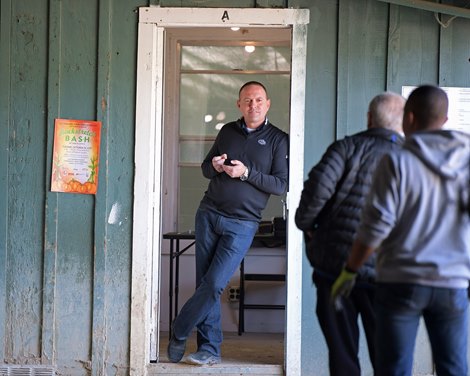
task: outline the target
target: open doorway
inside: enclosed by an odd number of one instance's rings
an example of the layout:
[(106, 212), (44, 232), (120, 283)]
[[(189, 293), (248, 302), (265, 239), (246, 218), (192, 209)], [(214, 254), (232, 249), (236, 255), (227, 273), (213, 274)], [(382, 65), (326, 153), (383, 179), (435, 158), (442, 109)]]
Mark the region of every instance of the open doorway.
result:
[[(266, 86), (271, 102), (271, 108), (268, 114), (269, 121), (289, 134), (291, 70), (291, 27), (279, 28), (264, 28), (242, 27), (222, 28), (166, 28), (164, 46), (165, 50), (163, 90), (164, 94), (162, 174), (162, 224), (160, 298), (159, 304), (154, 305), (159, 311), (159, 338), (154, 339), (161, 344), (156, 348), (158, 360), (164, 360), (166, 346), (172, 319), (176, 316), (178, 310), (194, 292), (195, 270), (193, 239), (190, 235), (195, 227), (194, 219), (197, 208), (209, 181), (202, 176), (200, 165), (223, 125), (240, 117), (239, 111), (235, 104), (239, 89), (245, 82), (254, 80), (261, 82)], [(248, 253), (243, 264), (249, 279), (262, 274), (263, 281), (241, 282), (238, 270), (233, 276), (221, 298), (222, 326), (224, 333), (224, 348), (223, 361), (233, 358), (238, 353), (226, 354), (242, 341), (246, 349), (251, 333), (269, 333), (270, 342), (279, 346), (272, 346), (269, 356), (259, 359), (259, 363), (283, 364), (284, 312), (280, 306), (285, 306), (286, 294), (285, 283), (265, 279), (286, 276), (286, 246), (282, 239), (268, 239), (268, 234), (264, 232), (262, 242), (257, 240)], [(263, 215), (262, 230), (266, 232), (274, 218), (284, 218), (286, 196), (271, 196)], [(178, 250), (171, 251), (170, 242), (180, 241)], [(240, 297), (243, 291), (244, 309), (240, 312)], [(188, 347), (191, 352), (194, 340), (191, 336)], [(238, 333), (245, 338), (238, 338), (230, 334)], [(251, 341), (255, 345), (261, 341)], [(241, 353), (240, 357), (250, 355)]]
[[(289, 121), (273, 120), (272, 110), (268, 115), (277, 126), (290, 124), (290, 148), (297, 153), (290, 155), (290, 175), (287, 201), (287, 297), (284, 369), (292, 375), (300, 374), (301, 257), (302, 239), (294, 224), (293, 211), (289, 209), (289, 202), (298, 203), (303, 177), (303, 134), (306, 25), (309, 11), (288, 9), (228, 9), (140, 8), (139, 24), (138, 76), (137, 85), (135, 202), (134, 213), (133, 269), (131, 337), (131, 369), (138, 374), (146, 374), (148, 362), (157, 360), (161, 308), (159, 302), (166, 293), (161, 270), (167, 269), (167, 261), (162, 259), (162, 234), (171, 231), (190, 230), (194, 212), (189, 205), (182, 205), (180, 190), (182, 178), (194, 182), (194, 174), (200, 164), (197, 160), (214, 134), (196, 135), (190, 125), (197, 122), (205, 129), (217, 130), (217, 121), (223, 122), (222, 115), (206, 108), (195, 118), (188, 122), (189, 130), (187, 135), (181, 127), (182, 117), (190, 115), (181, 111), (180, 103), (195, 95), (190, 90), (207, 90), (202, 94), (196, 91), (196, 99), (211, 99), (207, 89), (217, 90), (228, 95), (215, 95), (211, 98), (224, 98), (227, 104), (215, 103), (216, 110), (236, 111), (233, 94), (228, 93), (231, 87), (237, 92), (242, 82), (249, 80), (242, 75), (252, 75), (250, 79), (272, 82), (275, 94), (277, 85), (284, 80), (288, 88), (288, 97), (280, 100), (287, 106), (283, 111), (281, 104), (276, 104), (280, 116), (287, 116)], [(203, 53), (224, 56), (245, 47), (248, 41), (258, 49), (260, 55), (269, 55), (269, 61), (275, 68), (254, 66), (250, 69), (223, 71), (223, 60), (211, 59), (204, 62), (194, 58)], [(193, 193), (196, 206), (202, 196), (198, 189), (205, 189), (207, 182), (203, 182)], [(283, 209), (279, 202), (271, 204), (272, 216), (276, 216)], [(279, 68), (283, 60), (287, 62), (290, 57), (290, 69)], [(236, 118), (238, 114), (225, 113), (226, 121)], [(244, 34), (236, 35), (231, 26), (240, 28)], [(194, 70), (194, 64), (210, 64)], [(187, 67), (183, 58), (185, 54), (189, 62)], [(201, 104), (196, 101), (194, 105), (199, 109)], [(177, 47), (168, 49), (172, 42)], [(206, 126), (213, 121), (213, 127)]]

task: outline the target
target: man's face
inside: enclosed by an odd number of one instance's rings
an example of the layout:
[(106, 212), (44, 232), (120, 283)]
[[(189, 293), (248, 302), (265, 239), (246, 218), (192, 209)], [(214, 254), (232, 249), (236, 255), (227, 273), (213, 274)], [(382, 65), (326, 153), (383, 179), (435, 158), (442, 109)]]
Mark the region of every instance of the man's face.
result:
[(266, 93), (262, 87), (258, 85), (249, 85), (243, 89), (237, 102), (237, 105), (243, 115), (246, 125), (250, 128), (255, 128), (262, 124), (270, 107), (270, 100), (267, 98)]

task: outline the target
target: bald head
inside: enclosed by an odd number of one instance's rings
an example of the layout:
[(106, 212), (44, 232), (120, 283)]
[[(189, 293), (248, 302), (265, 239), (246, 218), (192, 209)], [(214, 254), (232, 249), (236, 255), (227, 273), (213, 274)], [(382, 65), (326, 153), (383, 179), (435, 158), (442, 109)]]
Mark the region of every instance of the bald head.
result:
[(368, 116), (368, 128), (383, 128), (392, 130), (398, 132), (402, 132), (402, 123), (405, 103), (405, 99), (401, 95), (391, 92), (385, 92), (373, 98), (369, 105)]
[(406, 103), (403, 123), (405, 134), (410, 134), (417, 131), (434, 130), (441, 129), (444, 124), (447, 120), (448, 104), (448, 98), (446, 93), (439, 87), (430, 85), (424, 85), (415, 89), (410, 95)]

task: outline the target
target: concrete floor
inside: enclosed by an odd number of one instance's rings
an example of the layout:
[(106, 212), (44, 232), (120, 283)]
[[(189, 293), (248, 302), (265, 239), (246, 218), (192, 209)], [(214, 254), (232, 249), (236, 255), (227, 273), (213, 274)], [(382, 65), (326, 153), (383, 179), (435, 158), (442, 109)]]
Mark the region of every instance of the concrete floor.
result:
[[(244, 333), (241, 337), (236, 333), (224, 333), (224, 341), (222, 345), (222, 363), (217, 365), (207, 366), (199, 366), (189, 365), (182, 362), (175, 364), (168, 361), (166, 353), (166, 349), (168, 341), (168, 333), (161, 333), (160, 348), (160, 362), (156, 363), (152, 363), (149, 367), (149, 375), (219, 375), (230, 376), (234, 375), (241, 376), (245, 375), (274, 376), (283, 375), (284, 351), (284, 335), (281, 333), (277, 334), (269, 333)], [(196, 345), (195, 336), (192, 336), (188, 342), (186, 354), (196, 351)]]

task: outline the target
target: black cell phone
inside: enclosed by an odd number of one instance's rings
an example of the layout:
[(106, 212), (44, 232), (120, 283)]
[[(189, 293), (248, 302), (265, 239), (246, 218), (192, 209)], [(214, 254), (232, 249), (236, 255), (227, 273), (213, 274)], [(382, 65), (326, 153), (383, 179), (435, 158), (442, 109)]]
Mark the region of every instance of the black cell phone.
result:
[(233, 166), (233, 165), (230, 159), (225, 159), (224, 164), (225, 165), (229, 166)]

